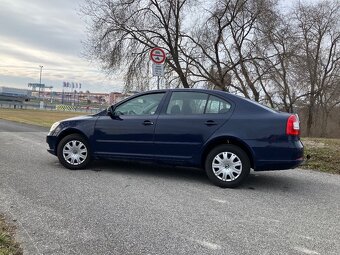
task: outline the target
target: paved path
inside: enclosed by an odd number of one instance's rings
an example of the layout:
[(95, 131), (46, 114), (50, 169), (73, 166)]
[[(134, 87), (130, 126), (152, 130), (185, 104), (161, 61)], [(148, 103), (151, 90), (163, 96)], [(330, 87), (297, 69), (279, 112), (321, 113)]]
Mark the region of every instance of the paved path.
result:
[(252, 173), (245, 185), (237, 189), (221, 189), (210, 184), (204, 173), (196, 170), (119, 162), (95, 162), (89, 170), (71, 171), (59, 165), (57, 158), (47, 153), (45, 139), (47, 130), (0, 120), (0, 211), (18, 226), (18, 237), (26, 254), (174, 254), (262, 254), (340, 254), (340, 176), (298, 169), (286, 171)]

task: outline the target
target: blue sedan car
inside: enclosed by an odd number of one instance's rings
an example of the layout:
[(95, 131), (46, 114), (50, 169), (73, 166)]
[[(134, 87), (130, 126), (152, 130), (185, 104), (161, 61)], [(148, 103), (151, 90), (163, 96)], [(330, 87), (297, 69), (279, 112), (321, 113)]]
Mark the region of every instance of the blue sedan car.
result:
[(216, 185), (223, 187), (235, 187), (241, 184), (247, 177), (252, 167), (255, 171), (288, 169), (298, 167), (303, 161), (303, 146), (299, 137), (300, 132), (298, 115), (278, 112), (247, 99), (221, 91), (194, 89), (174, 89), (151, 91), (139, 94), (122, 101), (97, 114), (64, 120), (53, 124), (47, 137), (48, 151), (57, 156), (62, 165), (70, 169), (81, 169), (86, 167), (92, 159), (124, 159), (140, 161), (145, 160), (169, 164), (204, 168), (209, 179)]

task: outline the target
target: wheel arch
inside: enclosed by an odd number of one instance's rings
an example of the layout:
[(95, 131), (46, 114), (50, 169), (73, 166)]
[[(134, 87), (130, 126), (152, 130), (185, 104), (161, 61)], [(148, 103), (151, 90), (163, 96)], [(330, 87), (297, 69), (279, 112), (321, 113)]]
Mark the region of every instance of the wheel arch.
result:
[(201, 166), (204, 166), (206, 157), (212, 149), (220, 145), (229, 144), (231, 144), (240, 147), (247, 155), (249, 159), (251, 167), (252, 168), (254, 169), (255, 167), (254, 155), (251, 149), (245, 142), (240, 139), (236, 137), (230, 136), (222, 136), (214, 138), (205, 145), (201, 155)]
[(56, 142), (56, 143), (55, 147), (57, 151), (57, 149), (61, 140), (67, 136), (73, 134), (77, 134), (81, 136), (85, 139), (87, 140), (89, 146), (90, 146), (89, 139), (84, 133), (77, 129), (73, 128), (69, 128), (67, 129), (66, 129), (59, 133), (58, 138)]

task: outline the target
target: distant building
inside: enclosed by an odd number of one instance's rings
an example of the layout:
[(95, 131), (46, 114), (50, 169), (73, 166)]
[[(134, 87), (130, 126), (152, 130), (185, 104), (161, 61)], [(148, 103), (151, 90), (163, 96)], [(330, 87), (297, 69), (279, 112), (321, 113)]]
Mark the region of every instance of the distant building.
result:
[(115, 92), (111, 92), (109, 95), (109, 104), (111, 105), (116, 103), (130, 96), (132, 95), (130, 93), (122, 94), (124, 93)]
[[(93, 93), (80, 91), (72, 92), (55, 92), (45, 91), (40, 93), (40, 98), (43, 99), (50, 100), (51, 98), (55, 101), (64, 102), (65, 104), (72, 103), (78, 104), (79, 103), (95, 104), (106, 105), (111, 105), (116, 103), (134, 94), (135, 93), (122, 93), (118, 92), (104, 93)], [(33, 92), (33, 96), (38, 96), (37, 92)]]
[(13, 88), (9, 87), (5, 87), (1, 86), (0, 89), (0, 101), (28, 101), (31, 97), (31, 91), (24, 89)]
[[(85, 92), (81, 91), (58, 92), (50, 90), (51, 91), (33, 91), (25, 89), (21, 89), (6, 87), (0, 87), (0, 100), (13, 101), (27, 101), (32, 98), (43, 100), (45, 100), (67, 104), (89, 104), (110, 105), (114, 104), (128, 97), (137, 93), (138, 92), (132, 91), (125, 93), (116, 92), (104, 93), (91, 93), (88, 91)], [(46, 88), (52, 88), (51, 86)]]

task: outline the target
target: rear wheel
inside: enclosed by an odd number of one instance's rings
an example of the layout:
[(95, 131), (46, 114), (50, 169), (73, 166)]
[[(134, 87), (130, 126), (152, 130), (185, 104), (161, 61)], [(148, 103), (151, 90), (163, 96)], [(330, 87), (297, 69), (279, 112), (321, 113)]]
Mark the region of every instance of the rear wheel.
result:
[(216, 185), (220, 187), (227, 188), (231, 188), (239, 186), (247, 177), (250, 171), (250, 164), (249, 159), (247, 155), (243, 150), (238, 147), (234, 145), (229, 144), (227, 145), (221, 145), (213, 149), (208, 155), (206, 159), (205, 165), (205, 169), (209, 179)]
[(79, 134), (72, 134), (63, 138), (60, 142), (58, 146), (57, 153), (58, 158), (61, 164), (67, 168), (73, 170), (86, 168), (85, 167), (89, 164), (90, 160), (90, 149), (87, 140)]

